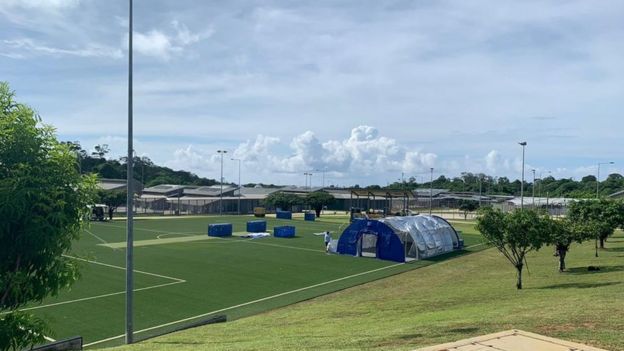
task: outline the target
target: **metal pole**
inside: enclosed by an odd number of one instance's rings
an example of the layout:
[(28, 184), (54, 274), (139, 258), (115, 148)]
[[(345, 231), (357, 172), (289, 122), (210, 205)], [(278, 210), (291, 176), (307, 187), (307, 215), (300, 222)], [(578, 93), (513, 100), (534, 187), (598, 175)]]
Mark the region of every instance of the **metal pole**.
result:
[(128, 124), (127, 157), (127, 201), (126, 205), (127, 219), (126, 271), (126, 317), (125, 340), (127, 344), (133, 343), (133, 69), (133, 8), (133, 1), (129, 0), (129, 35), (128, 42), (129, 46), (128, 51)]
[(482, 179), (483, 181), (481, 174), (479, 177), (479, 207), (481, 207), (482, 197)]
[(615, 162), (612, 161), (608, 162), (598, 163), (597, 165), (596, 188), (596, 198), (599, 198), (599, 194), (600, 170), (600, 166), (604, 164), (604, 165), (611, 164), (615, 164), (613, 163)]
[(522, 147), (522, 166), (521, 185), (521, 209), (523, 209), (524, 205), (524, 198), (523, 200), (524, 192), (524, 178), (525, 158), (525, 148), (527, 144), (526, 142), (521, 142), (519, 143)]
[(433, 172), (434, 168), (430, 168), (430, 195), (429, 214), (431, 217), (432, 213), (432, 204), (433, 186)]
[(223, 209), (223, 155), (228, 152), (225, 150), (218, 150), (217, 152), (219, 153), (221, 157), (220, 164), (220, 191), (219, 210), (219, 215), (222, 215)]
[(242, 160), (240, 159), (233, 158), (230, 160), (238, 161), (238, 191), (239, 189), (238, 198), (238, 215), (242, 214), (241, 213), (241, 207), (240, 203), (241, 199), (241, 164)]
[(533, 176), (532, 193), (532, 204), (534, 208), (535, 206), (535, 180), (536, 182), (535, 174), (536, 170), (534, 169), (532, 169)]

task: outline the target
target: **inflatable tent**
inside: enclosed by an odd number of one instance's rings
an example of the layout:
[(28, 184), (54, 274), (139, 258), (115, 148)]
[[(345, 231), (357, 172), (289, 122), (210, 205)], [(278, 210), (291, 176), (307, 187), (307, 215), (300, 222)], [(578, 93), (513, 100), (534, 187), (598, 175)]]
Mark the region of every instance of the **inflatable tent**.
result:
[(449, 222), (439, 216), (417, 215), (419, 216), (389, 217), (375, 220), (363, 219), (354, 220), (344, 231), (338, 241), (337, 253), (376, 258), (398, 262), (403, 262), (428, 258), (463, 248), (463, 241)]

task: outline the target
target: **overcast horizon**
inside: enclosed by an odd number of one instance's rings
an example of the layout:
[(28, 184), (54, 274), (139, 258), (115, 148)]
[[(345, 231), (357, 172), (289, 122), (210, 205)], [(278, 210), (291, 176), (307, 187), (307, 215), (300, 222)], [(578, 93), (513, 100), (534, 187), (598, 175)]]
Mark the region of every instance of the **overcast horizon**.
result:
[[(624, 105), (624, 2), (550, 1), (326, 1), (304, 2), (268, 1), (134, 1), (134, 119), (135, 150), (158, 164), (219, 179), (219, 149), (229, 150), (223, 166), (226, 182), (238, 181), (238, 164), (229, 158), (243, 159), (242, 182), (304, 185), (304, 172), (313, 171), (313, 185), (321, 185), (320, 170), (326, 169), (326, 184), (351, 185), (385, 184), (413, 176), (427, 182), (431, 166), (435, 175), (457, 176), (464, 171), (520, 179), (522, 150), (518, 142), (527, 141), (525, 179), (532, 178), (531, 168), (538, 174), (577, 179), (596, 172), (596, 163), (614, 161), (615, 165), (601, 165), (601, 180), (611, 173), (624, 173), (622, 109)], [(18, 100), (35, 108), (46, 122), (56, 127), (60, 140), (79, 141), (87, 151), (97, 144), (109, 144), (112, 157), (118, 158), (125, 152), (127, 127), (127, 0), (3, 0), (0, 4), (0, 81), (8, 81)]]

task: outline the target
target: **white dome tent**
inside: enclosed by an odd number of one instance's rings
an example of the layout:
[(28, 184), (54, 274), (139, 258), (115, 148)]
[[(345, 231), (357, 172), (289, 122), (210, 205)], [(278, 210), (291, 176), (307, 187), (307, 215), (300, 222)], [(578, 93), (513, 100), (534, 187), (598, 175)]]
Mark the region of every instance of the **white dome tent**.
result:
[(439, 216), (417, 215), (419, 216), (390, 217), (373, 220), (364, 219), (356, 220), (345, 229), (338, 242), (338, 253), (370, 257), (399, 262), (404, 262), (413, 260), (424, 259), (463, 248), (463, 241), (449, 222)]

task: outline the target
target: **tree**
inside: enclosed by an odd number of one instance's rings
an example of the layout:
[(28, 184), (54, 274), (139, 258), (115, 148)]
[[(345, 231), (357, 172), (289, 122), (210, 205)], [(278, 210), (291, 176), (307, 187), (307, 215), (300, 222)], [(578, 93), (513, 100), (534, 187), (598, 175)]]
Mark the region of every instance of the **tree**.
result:
[(468, 212), (472, 212), (478, 209), (479, 207), (478, 202), (471, 200), (461, 200), (459, 207), (460, 210), (464, 212), (465, 219), (467, 219), (467, 214)]
[(98, 193), (98, 203), (104, 204), (114, 211), (120, 206), (126, 204), (127, 198), (127, 191), (113, 191), (99, 190)]
[[(599, 200), (587, 200), (574, 202), (569, 206), (567, 215), (570, 220), (577, 225), (586, 224), (591, 225), (591, 229), (596, 235), (596, 241), (600, 243), (600, 248), (604, 248), (604, 243), (607, 238), (613, 234), (616, 228), (624, 223), (624, 204), (619, 201), (603, 199)], [(599, 256), (596, 249), (596, 257)]]
[(573, 222), (568, 219), (559, 221), (551, 220), (548, 239), (548, 244), (554, 246), (556, 255), (559, 259), (559, 272), (563, 272), (566, 268), (565, 261), (566, 256), (569, 251), (570, 247), (573, 242), (581, 243), (595, 237), (595, 231), (596, 226), (586, 223), (581, 224)]
[(93, 156), (100, 159), (104, 159), (107, 153), (108, 154), (110, 152), (108, 144), (99, 144), (94, 146), (95, 151), (92, 152), (92, 156)]
[(77, 262), (63, 255), (69, 252), (72, 242), (77, 239), (83, 222), (81, 218), (88, 214), (87, 205), (91, 204), (95, 188), (95, 177), (81, 176), (78, 169), (76, 156), (66, 144), (61, 144), (56, 138), (53, 128), (42, 124), (40, 119), (30, 107), (16, 102), (7, 84), (0, 82), (0, 241), (0, 310), (0, 349), (21, 349), (44, 341), (43, 337), (46, 330), (44, 322), (30, 314), (16, 310), (30, 302), (39, 301), (71, 285), (78, 277)]
[(311, 192), (307, 194), (305, 199), (305, 203), (315, 210), (317, 217), (320, 217), (323, 206), (330, 205), (335, 201), (334, 196), (326, 192), (322, 191), (314, 191), (316, 192)]
[(547, 232), (551, 228), (553, 220), (537, 211), (532, 209), (526, 209), (516, 210), (508, 213), (504, 213), (497, 209), (486, 207), (481, 209), (480, 215), (478, 216), (476, 228), (480, 231), (487, 241), (498, 249), (514, 266), (517, 272), (517, 289), (522, 289), (522, 273), (526, 260), (527, 253), (538, 250), (548, 241)]
[(295, 194), (278, 191), (279, 192), (274, 192), (268, 195), (264, 201), (265, 205), (272, 206), (276, 208), (279, 208), (283, 210), (291, 210), (293, 205), (299, 205), (303, 203), (303, 199)]

